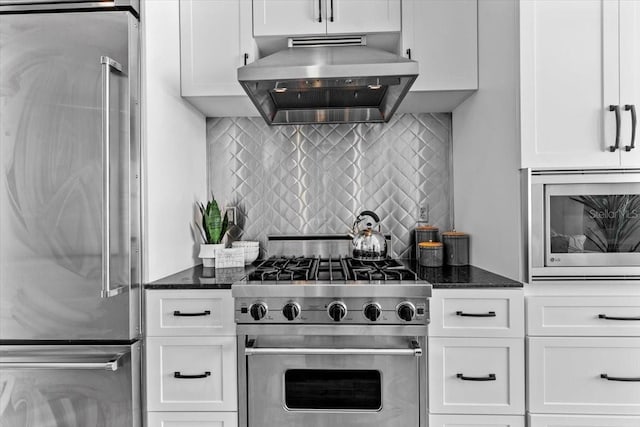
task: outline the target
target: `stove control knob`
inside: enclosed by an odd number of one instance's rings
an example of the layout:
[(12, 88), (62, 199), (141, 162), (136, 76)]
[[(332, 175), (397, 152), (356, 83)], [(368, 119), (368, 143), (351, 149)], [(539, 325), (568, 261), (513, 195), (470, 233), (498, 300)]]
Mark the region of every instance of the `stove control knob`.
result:
[(363, 313), (365, 317), (366, 318), (371, 321), (377, 321), (381, 314), (381, 306), (377, 303), (367, 303), (364, 308)]
[(398, 304), (397, 309), (397, 313), (399, 318), (407, 322), (412, 321), (415, 317), (416, 311), (415, 307), (411, 302), (405, 301)]
[(290, 321), (292, 321), (296, 319), (299, 315), (301, 310), (299, 305), (297, 303), (293, 302), (289, 302), (283, 306), (282, 312), (286, 319)]
[(262, 319), (267, 315), (268, 309), (265, 303), (261, 302), (258, 302), (251, 305), (249, 311), (251, 316), (254, 320), (258, 321)]
[(337, 322), (342, 320), (346, 316), (347, 312), (347, 307), (343, 302), (339, 301), (334, 301), (330, 303), (327, 309), (330, 318)]

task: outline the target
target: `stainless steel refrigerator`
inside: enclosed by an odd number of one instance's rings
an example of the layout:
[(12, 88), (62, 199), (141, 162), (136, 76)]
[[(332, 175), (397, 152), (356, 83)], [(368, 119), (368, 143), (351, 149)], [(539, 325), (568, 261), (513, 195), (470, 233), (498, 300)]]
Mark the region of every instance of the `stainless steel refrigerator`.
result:
[(140, 394), (140, 236), (139, 3), (130, 1), (37, 1), (0, 0), (0, 427), (121, 427), (141, 425)]

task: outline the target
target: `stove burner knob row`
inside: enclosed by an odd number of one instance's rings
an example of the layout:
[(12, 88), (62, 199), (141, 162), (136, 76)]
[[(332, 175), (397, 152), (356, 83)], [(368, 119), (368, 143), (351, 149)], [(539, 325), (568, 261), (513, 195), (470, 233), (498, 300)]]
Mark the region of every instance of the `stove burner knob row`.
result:
[(364, 317), (371, 321), (377, 321), (381, 314), (381, 306), (377, 303), (367, 303), (363, 310)]
[(347, 312), (347, 307), (343, 302), (339, 301), (334, 301), (329, 304), (327, 310), (328, 314), (331, 319), (337, 322), (342, 320), (346, 316)]
[(262, 302), (257, 302), (253, 304), (250, 307), (249, 311), (251, 316), (254, 320), (258, 321), (264, 318), (268, 312), (268, 308), (266, 304)]
[(287, 320), (292, 321), (296, 319), (300, 314), (301, 309), (300, 308), (300, 307), (297, 303), (293, 302), (289, 302), (283, 306), (282, 311), (283, 314)]
[(415, 318), (416, 312), (415, 306), (410, 302), (407, 301), (399, 303), (396, 309), (398, 317), (403, 320), (407, 322), (411, 321)]

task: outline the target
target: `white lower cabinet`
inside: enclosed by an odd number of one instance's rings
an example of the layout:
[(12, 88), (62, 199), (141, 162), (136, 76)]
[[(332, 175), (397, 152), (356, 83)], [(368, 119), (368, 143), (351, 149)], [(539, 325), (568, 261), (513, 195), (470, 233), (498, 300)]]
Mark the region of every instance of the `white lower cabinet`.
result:
[(429, 408), (431, 413), (454, 414), (524, 414), (524, 340), (520, 338), (429, 338)]
[(235, 337), (152, 337), (147, 339), (147, 410), (152, 411), (236, 411), (237, 407)]
[(628, 415), (640, 415), (640, 338), (580, 337), (531, 337), (529, 341), (529, 410), (533, 413), (613, 414)]
[(429, 415), (429, 427), (514, 427), (525, 427), (525, 421), (524, 416), (512, 416), (490, 415)]
[(237, 427), (237, 380), (236, 337), (231, 290), (155, 289), (145, 291), (146, 304), (145, 373), (146, 405), (146, 427)]
[(546, 415), (530, 414), (528, 427), (636, 427), (640, 426), (640, 417), (632, 416), (598, 416), (594, 415), (590, 416), (576, 415)]
[(237, 427), (237, 413), (233, 412), (149, 412), (147, 420), (147, 427)]

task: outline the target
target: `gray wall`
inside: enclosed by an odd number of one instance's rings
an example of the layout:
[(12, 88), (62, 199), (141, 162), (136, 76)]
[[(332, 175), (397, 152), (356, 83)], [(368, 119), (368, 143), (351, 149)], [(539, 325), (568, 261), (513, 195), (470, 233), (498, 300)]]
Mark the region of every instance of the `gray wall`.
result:
[(450, 152), (451, 114), (396, 114), (388, 124), (362, 124), (267, 126), (260, 117), (207, 118), (207, 158), (208, 188), (223, 205), (236, 205), (239, 211), (238, 227), (232, 237), (265, 242), (267, 234), (288, 234), (343, 233), (349, 230), (356, 214), (365, 209), (374, 210), (381, 218), (382, 231), (392, 235), (394, 256), (407, 258), (411, 255), (412, 235), (422, 206), (428, 206), (429, 222), (445, 230), (450, 228)]

